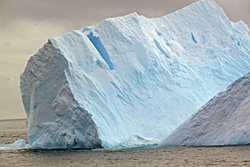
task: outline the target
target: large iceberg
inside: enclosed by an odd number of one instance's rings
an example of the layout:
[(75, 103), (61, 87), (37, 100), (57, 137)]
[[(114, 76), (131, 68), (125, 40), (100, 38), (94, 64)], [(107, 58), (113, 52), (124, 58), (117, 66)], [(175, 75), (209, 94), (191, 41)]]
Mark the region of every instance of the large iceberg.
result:
[(100, 147), (111, 148), (123, 143), (127, 143), (136, 136), (148, 140), (158, 140), (163, 138), (183, 122), (201, 106), (218, 92), (224, 89), (236, 79), (250, 71), (250, 41), (247, 25), (240, 21), (236, 23), (231, 22), (221, 8), (212, 0), (202, 0), (187, 7), (163, 17), (150, 19), (133, 13), (125, 16), (107, 19), (96, 25), (73, 31), (61, 36), (50, 39), (35, 55), (31, 57), (21, 77), (21, 90), (23, 102), (27, 115), (27, 133), (30, 145), (35, 148), (95, 148)]
[(228, 86), (226, 90), (221, 92), (214, 97), (209, 101), (196, 113), (189, 119), (179, 127), (173, 132), (165, 139), (159, 144), (160, 147), (171, 146), (187, 145), (200, 146), (223, 145), (237, 145), (250, 144), (250, 72)]

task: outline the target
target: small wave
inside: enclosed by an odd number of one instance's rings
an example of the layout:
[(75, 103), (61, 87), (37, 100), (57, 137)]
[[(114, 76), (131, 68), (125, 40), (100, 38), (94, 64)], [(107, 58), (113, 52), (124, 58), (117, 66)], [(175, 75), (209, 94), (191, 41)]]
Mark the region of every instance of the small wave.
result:
[(13, 148), (12, 145), (13, 144), (3, 144), (1, 145), (0, 146), (0, 150), (12, 149), (31, 149), (30, 145), (28, 144), (25, 145), (27, 146), (20, 148)]
[(7, 149), (12, 149), (12, 144), (4, 144), (0, 145), (0, 150)]

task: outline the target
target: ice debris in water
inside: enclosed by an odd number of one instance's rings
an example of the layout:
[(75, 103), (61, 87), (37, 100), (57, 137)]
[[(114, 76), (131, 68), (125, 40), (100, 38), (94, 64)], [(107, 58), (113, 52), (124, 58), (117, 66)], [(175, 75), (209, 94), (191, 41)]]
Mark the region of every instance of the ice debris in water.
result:
[(148, 138), (157, 140), (161, 139), (171, 132), (182, 123), (201, 106), (218, 92), (224, 89), (236, 79), (250, 71), (250, 40), (247, 25), (240, 21), (236, 23), (231, 22), (221, 8), (212, 0), (202, 0), (187, 7), (163, 17), (150, 19), (133, 13), (126, 16), (107, 19), (96, 25), (83, 28), (49, 40), (28, 62), (24, 72), (21, 76), (20, 84), (23, 102), (27, 115), (27, 137), (32, 148), (113, 148), (119, 144), (129, 142), (132, 136), (137, 135), (144, 139)]
[(12, 148), (25, 148), (26, 146), (26, 141), (23, 139), (19, 139), (12, 144)]

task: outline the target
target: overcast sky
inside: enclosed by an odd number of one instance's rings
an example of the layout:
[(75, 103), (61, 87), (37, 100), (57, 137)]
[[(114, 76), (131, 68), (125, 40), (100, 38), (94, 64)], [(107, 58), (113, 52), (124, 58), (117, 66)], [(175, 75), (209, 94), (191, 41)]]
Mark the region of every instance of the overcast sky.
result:
[[(147, 17), (159, 17), (167, 14), (184, 7), (198, 0), (69, 0), (0, 0), (0, 119), (27, 118), (22, 104), (20, 91), (19, 88), (19, 78), (25, 67), (28, 59), (40, 48), (46, 43), (49, 38), (61, 35), (67, 32), (90, 25), (96, 24), (106, 18), (117, 16), (121, 16), (132, 12), (136, 12)], [(215, 0), (224, 10), (231, 20), (235, 22), (241, 19), (250, 26), (250, 0)]]

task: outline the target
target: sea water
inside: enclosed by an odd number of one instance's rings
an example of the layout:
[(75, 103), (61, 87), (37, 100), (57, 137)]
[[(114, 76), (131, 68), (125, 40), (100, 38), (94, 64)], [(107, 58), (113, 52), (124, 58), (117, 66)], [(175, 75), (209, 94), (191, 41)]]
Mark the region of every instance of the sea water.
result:
[[(18, 139), (23, 138), (28, 143), (26, 135), (26, 129), (25, 120), (10, 120), (6, 121), (0, 121), (0, 167), (18, 166), (87, 166), (143, 166), (245, 166), (250, 166), (250, 161), (249, 157), (250, 153), (250, 146), (224, 147), (178, 147), (154, 148), (158, 146), (152, 140), (140, 138), (139, 136), (134, 136), (129, 143), (122, 144), (114, 150), (105, 150), (101, 149), (91, 150), (45, 150), (23, 149), (11, 149), (11, 145)], [(134, 142), (140, 143), (135, 148)]]

